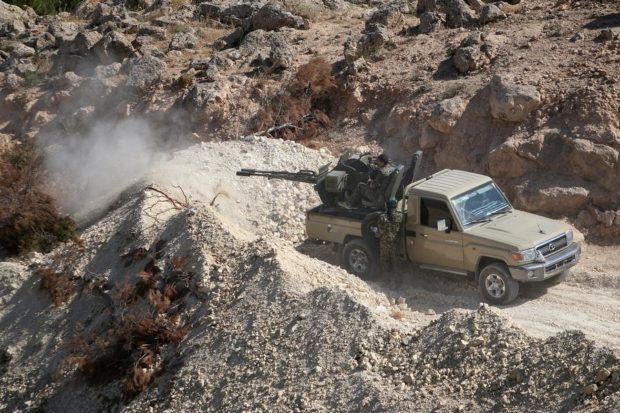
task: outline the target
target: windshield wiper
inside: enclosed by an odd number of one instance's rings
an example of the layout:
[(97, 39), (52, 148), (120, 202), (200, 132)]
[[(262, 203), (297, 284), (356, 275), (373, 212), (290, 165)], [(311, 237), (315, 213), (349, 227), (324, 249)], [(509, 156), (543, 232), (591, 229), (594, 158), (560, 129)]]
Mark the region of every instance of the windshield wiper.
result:
[(490, 213), (485, 217), (488, 217), (504, 213), (510, 212), (510, 213), (512, 212), (512, 208), (510, 207), (509, 206), (507, 210), (506, 207), (505, 207), (498, 210)]
[(509, 206), (507, 210), (505, 206), (499, 210), (492, 212), (488, 214), (484, 217), (474, 220), (465, 225), (469, 225), (479, 223), (490, 222), (492, 216), (504, 213), (511, 212), (512, 212), (512, 208), (510, 207)]
[(487, 217), (489, 216), (481, 218), (468, 222), (466, 225), (476, 224), (477, 223), (490, 222), (491, 220), (491, 219)]

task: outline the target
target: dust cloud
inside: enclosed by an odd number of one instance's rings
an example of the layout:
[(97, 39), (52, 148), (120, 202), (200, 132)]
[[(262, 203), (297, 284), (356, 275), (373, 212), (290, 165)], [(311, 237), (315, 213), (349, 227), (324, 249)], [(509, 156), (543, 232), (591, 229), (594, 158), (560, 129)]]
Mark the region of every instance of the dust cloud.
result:
[(79, 222), (90, 218), (93, 214), (106, 208), (125, 190), (138, 182), (155, 164), (163, 159), (164, 152), (157, 138), (157, 134), (146, 121), (139, 119), (129, 119), (116, 122), (102, 121), (94, 124), (86, 133), (52, 138), (47, 137), (44, 151), (46, 168), (50, 179), (51, 190), (62, 212), (70, 215)]

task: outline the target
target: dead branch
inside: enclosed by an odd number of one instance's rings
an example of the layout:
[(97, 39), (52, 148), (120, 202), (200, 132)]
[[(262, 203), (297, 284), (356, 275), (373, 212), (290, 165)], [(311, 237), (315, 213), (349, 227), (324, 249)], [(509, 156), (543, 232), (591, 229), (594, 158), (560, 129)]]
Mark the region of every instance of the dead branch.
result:
[(148, 186), (144, 189), (153, 191), (159, 194), (164, 197), (166, 201), (172, 205), (174, 209), (181, 210), (187, 209), (190, 207), (188, 199), (185, 193), (178, 185), (174, 187), (180, 189), (184, 197), (184, 200), (179, 200), (171, 196), (162, 190), (158, 189), (153, 186)]

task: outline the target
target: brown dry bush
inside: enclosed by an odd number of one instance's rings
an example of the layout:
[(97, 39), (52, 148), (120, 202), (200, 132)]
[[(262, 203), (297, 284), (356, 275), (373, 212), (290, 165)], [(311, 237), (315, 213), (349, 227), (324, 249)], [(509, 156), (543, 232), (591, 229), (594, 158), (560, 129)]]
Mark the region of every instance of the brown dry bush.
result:
[[(115, 311), (111, 311), (112, 317), (99, 333), (88, 335), (80, 334), (66, 342), (70, 354), (60, 365), (61, 372), (75, 366), (91, 385), (108, 383), (114, 380), (122, 380), (122, 391), (126, 400), (130, 400), (149, 386), (153, 379), (162, 369), (161, 363), (158, 358), (165, 345), (179, 343), (187, 334), (187, 329), (181, 321), (181, 305), (178, 301), (184, 297), (176, 291), (175, 284), (178, 280), (188, 276), (183, 270), (186, 264), (185, 258), (172, 257), (168, 271), (159, 277), (150, 272), (154, 266), (152, 259), (139, 274), (135, 283), (123, 283), (108, 294)], [(157, 251), (163, 247), (160, 243), (152, 249)]]
[(58, 273), (49, 268), (45, 267), (37, 270), (37, 274), (40, 278), (40, 288), (47, 291), (55, 305), (59, 307), (68, 301), (75, 292), (75, 285), (70, 276), (64, 273)]
[(0, 157), (0, 245), (10, 254), (21, 254), (33, 251), (49, 252), (56, 243), (76, 239), (74, 223), (70, 218), (59, 214), (54, 204), (52, 197), (48, 195), (45, 189), (45, 177), (42, 171), (41, 160), (31, 148), (19, 148)]
[(261, 131), (288, 124), (291, 126), (279, 129), (271, 133), (277, 137), (289, 140), (306, 141), (315, 138), (331, 124), (331, 118), (335, 113), (339, 90), (335, 80), (331, 73), (331, 66), (323, 57), (316, 57), (300, 67), (295, 76), (282, 91), (271, 97), (265, 106), (257, 115), (255, 119), (255, 130)]

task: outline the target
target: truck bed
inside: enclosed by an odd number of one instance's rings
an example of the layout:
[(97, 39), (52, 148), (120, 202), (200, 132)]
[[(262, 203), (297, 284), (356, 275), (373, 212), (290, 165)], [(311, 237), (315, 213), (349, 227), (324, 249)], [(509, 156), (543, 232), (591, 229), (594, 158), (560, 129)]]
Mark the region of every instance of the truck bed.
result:
[(327, 207), (320, 205), (307, 211), (306, 216), (306, 231), (309, 237), (313, 239), (338, 243), (343, 243), (347, 235), (362, 237), (362, 223), (365, 217), (370, 213), (375, 211), (362, 209), (350, 210), (339, 208)]

